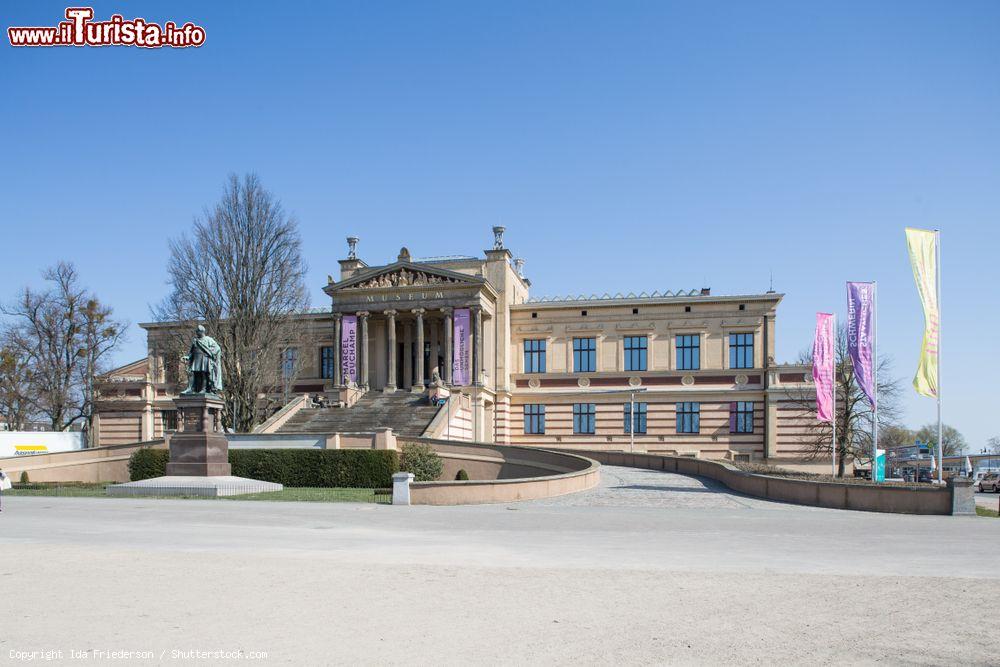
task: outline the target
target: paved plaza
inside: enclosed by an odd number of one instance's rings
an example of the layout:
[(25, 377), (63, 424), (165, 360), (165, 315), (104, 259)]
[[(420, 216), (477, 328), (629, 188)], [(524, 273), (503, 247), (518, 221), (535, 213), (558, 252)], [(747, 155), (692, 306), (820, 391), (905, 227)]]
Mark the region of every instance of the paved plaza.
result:
[(586, 492), (530, 502), (534, 505), (590, 507), (617, 507), (695, 509), (761, 509), (807, 511), (811, 508), (764, 500), (734, 493), (718, 481), (659, 471), (613, 466), (601, 466), (601, 486)]
[(579, 495), (543, 501), (464, 507), (396, 507), (380, 505), (183, 500), (9, 497), (0, 520), (0, 585), (5, 594), (0, 650), (5, 660), (11, 650), (148, 651), (152, 662), (191, 659), (195, 651), (264, 652), (267, 664), (625, 664), (831, 664), (835, 663), (996, 664), (1000, 638), (981, 614), (1000, 598), (1000, 521), (978, 518), (903, 516), (806, 508), (747, 499), (691, 477), (606, 467), (601, 487)]

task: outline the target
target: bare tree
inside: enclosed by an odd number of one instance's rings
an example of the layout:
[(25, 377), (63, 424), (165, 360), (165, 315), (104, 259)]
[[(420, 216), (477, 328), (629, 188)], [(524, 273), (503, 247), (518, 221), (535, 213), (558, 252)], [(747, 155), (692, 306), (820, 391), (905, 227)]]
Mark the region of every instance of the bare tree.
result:
[(993, 436), (988, 438), (986, 442), (986, 448), (988, 453), (995, 454), (1000, 454), (1000, 436)]
[[(867, 399), (856, 379), (847, 346), (846, 326), (839, 325), (836, 336), (836, 348), (835, 389), (837, 394), (835, 418), (836, 422), (838, 477), (843, 477), (848, 459), (871, 463), (872, 427), (874, 416)], [(900, 387), (898, 380), (891, 376), (891, 360), (880, 354), (876, 361), (878, 378), (877, 392), (878, 408), (878, 427), (880, 433), (898, 424)], [(807, 457), (812, 459), (829, 458), (832, 452), (831, 435), (831, 426), (828, 422), (810, 421), (805, 446), (808, 452)], [(815, 392), (803, 392), (792, 399), (803, 411), (815, 414), (816, 406)], [(800, 362), (811, 364), (813, 354), (811, 350), (800, 354)]]
[[(942, 424), (942, 439), (944, 444), (943, 453), (944, 456), (950, 456), (963, 453), (967, 447), (967, 442), (965, 438), (956, 428), (946, 424)], [(931, 446), (935, 454), (937, 450), (938, 434), (937, 423), (924, 425), (916, 433), (916, 439)]]
[(13, 319), (4, 333), (5, 346), (28, 370), (31, 403), (34, 410), (48, 419), (53, 430), (62, 430), (82, 418), (90, 425), (93, 415), (93, 382), (96, 375), (107, 369), (111, 356), (124, 339), (127, 324), (113, 319), (113, 311), (80, 285), (79, 277), (73, 264), (62, 261), (42, 274), (51, 287), (39, 292), (27, 286), (14, 304), (3, 308), (3, 312)]
[[(219, 202), (195, 222), (191, 234), (171, 242), (168, 272), (172, 292), (154, 312), (156, 319), (184, 324), (204, 323), (223, 348), (223, 380), (226, 403), (224, 425), (238, 431), (249, 431), (266, 413), (268, 406), (260, 404), (271, 392), (282, 387), (282, 351), (298, 338), (300, 326), (293, 316), (308, 306), (308, 295), (304, 282), (306, 267), (301, 255), (301, 242), (296, 221), (285, 213), (279, 201), (264, 188), (256, 176), (250, 173), (242, 178), (231, 175)], [(190, 345), (191, 326), (176, 327), (179, 337), (175, 344), (179, 351)]]
[(880, 429), (879, 434), (879, 446), (887, 450), (907, 446), (913, 446), (916, 438), (916, 433), (912, 430), (903, 426), (890, 425)]
[(31, 399), (31, 370), (27, 360), (16, 352), (14, 348), (10, 346), (6, 340), (0, 340), (0, 413), (6, 428), (12, 431), (24, 430), (33, 413), (33, 405)]

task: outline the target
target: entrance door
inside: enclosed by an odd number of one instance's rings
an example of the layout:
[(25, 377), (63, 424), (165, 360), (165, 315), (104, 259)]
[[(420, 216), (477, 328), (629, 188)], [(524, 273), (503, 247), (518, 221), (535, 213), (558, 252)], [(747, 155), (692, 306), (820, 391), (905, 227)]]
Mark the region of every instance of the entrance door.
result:
[(397, 348), (396, 355), (396, 388), (404, 388), (403, 382), (404, 374), (403, 351), (404, 353), (405, 344), (401, 342), (396, 344)]

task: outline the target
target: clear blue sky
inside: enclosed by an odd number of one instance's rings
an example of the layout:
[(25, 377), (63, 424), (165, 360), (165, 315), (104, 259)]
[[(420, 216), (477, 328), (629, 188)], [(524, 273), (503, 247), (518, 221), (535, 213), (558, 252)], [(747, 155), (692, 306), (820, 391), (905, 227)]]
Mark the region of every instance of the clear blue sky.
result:
[[(880, 283), (880, 342), (906, 387), (907, 422), (914, 427), (933, 420), (934, 404), (909, 390), (923, 321), (905, 250), (904, 225), (943, 229), (945, 413), (977, 449), (1000, 429), (994, 419), (999, 371), (997, 298), (1000, 194), (1000, 2), (899, 2), (680, 2), (312, 3), (96, 2), (98, 20), (116, 12), (160, 23), (192, 21), (207, 28), (207, 42), (201, 49), (148, 51), (132, 48), (22, 49), (0, 46), (1, 145), (0, 206), (4, 248), (0, 285), (5, 300), (57, 259), (72, 259), (96, 293), (132, 322), (149, 320), (149, 305), (165, 295), (165, 244), (218, 196), (227, 173), (255, 170), (301, 222), (315, 306), (325, 303), (320, 288), (345, 253), (345, 235), (361, 236), (360, 254), (371, 263), (391, 260), (405, 243), (415, 255), (480, 253), (491, 242), (490, 225), (504, 223), (509, 247), (526, 260), (535, 295), (708, 287), (718, 294), (765, 291), (772, 270), (775, 288), (787, 294), (778, 319), (778, 360), (791, 360), (810, 343), (815, 310), (844, 311), (844, 280), (875, 279)], [(56, 25), (67, 3), (4, 2), (3, 25)], [(144, 355), (143, 332), (134, 327), (120, 362)]]

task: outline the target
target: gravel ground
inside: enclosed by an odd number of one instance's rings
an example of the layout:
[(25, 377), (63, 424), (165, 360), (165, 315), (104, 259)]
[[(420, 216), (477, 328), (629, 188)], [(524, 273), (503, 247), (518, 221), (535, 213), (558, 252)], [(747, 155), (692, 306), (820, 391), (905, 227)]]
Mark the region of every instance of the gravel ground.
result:
[[(0, 586), (5, 598), (0, 620), (0, 662), (13, 662), (32, 651), (63, 651), (48, 664), (80, 664), (69, 651), (82, 651), (90, 664), (230, 662), (222, 651), (265, 652), (261, 664), (855, 664), (997, 664), (1000, 638), (977, 610), (992, 608), (1000, 597), (1000, 522), (991, 519), (886, 515), (754, 503), (674, 474), (608, 471), (603, 487), (571, 499), (501, 505), (464, 507), (400, 507), (346, 504), (10, 497), (0, 518)], [(107, 659), (110, 651), (134, 651), (124, 660)]]

